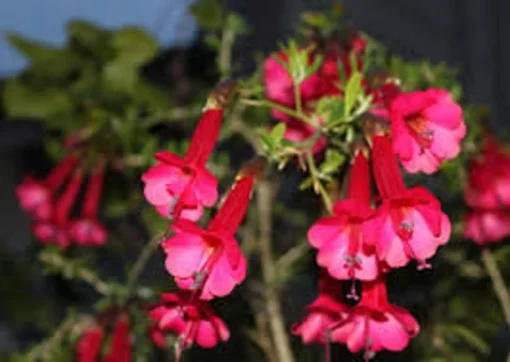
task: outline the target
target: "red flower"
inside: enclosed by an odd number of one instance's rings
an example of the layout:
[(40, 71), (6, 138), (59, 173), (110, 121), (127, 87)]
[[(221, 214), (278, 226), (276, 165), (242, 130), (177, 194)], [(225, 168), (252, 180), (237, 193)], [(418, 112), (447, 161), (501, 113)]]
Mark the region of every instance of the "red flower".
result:
[(198, 220), (202, 214), (204, 206), (210, 207), (214, 205), (218, 197), (216, 178), (208, 172), (205, 167), (217, 141), (220, 129), (224, 106), (226, 102), (226, 98), (232, 89), (232, 84), (222, 83), (208, 100), (205, 110), (195, 131), (186, 154), (183, 158), (166, 151), (161, 151), (156, 154), (157, 165), (152, 167), (142, 176), (142, 180), (145, 184), (144, 193), (147, 201), (153, 205), (162, 216), (192, 220)]
[(472, 160), (469, 166), (469, 176), (468, 185), (464, 193), (464, 197), (467, 204), (473, 208), (482, 209), (497, 209), (510, 206), (510, 156), (503, 152), (493, 137), (488, 137), (479, 158)]
[(52, 213), (53, 201), (53, 195), (62, 184), (77, 166), (78, 160), (75, 155), (69, 155), (57, 164), (56, 166), (44, 180), (37, 180), (31, 177), (26, 177), (20, 185), (16, 189), (16, 195), (23, 210), (29, 213), (35, 218), (41, 220), (50, 218)]
[(105, 244), (107, 239), (107, 231), (100, 221), (98, 220), (97, 216), (104, 178), (104, 163), (100, 160), (100, 164), (92, 174), (90, 178), (88, 187), (83, 201), (80, 219), (73, 221), (69, 231), (70, 236), (75, 240), (78, 245), (91, 246), (97, 246)]
[(100, 353), (104, 335), (103, 328), (97, 324), (86, 329), (80, 338), (76, 346), (77, 362), (96, 362), (98, 358)]
[(178, 336), (175, 350), (178, 361), (183, 350), (190, 347), (195, 343), (204, 348), (211, 348), (217, 345), (221, 341), (226, 341), (230, 338), (230, 333), (226, 325), (214, 312), (209, 303), (197, 299), (188, 292), (182, 291), (178, 293), (161, 295), (162, 302), (150, 311), (149, 316), (155, 323), (151, 330), (151, 335), (155, 344), (161, 347), (164, 340), (164, 334), (170, 332)]
[(451, 225), (447, 216), (442, 212), (440, 203), (429, 191), (422, 187), (406, 188), (389, 140), (386, 136), (374, 136), (373, 141), (372, 158), (374, 175), (377, 187), (382, 198), (382, 204), (377, 208), (376, 215), (367, 224), (367, 242), (375, 246), (378, 258), (383, 261), (389, 266), (395, 268), (404, 266), (412, 259), (417, 260), (419, 269), (429, 267), (425, 260), (434, 255), (438, 247), (448, 241), (451, 231)]
[(391, 129), (394, 149), (407, 171), (415, 173), (420, 171), (430, 174), (436, 171), (443, 161), (455, 158), (460, 153), (460, 143), (466, 133), (466, 128), (462, 118), (462, 109), (451, 97), (448, 92), (438, 89), (429, 89), (425, 91), (418, 91), (410, 93), (401, 93), (393, 99), (390, 106)]
[(102, 362), (131, 362), (131, 357), (132, 349), (130, 333), (130, 326), (127, 314), (126, 316), (124, 313), (123, 315), (119, 316), (116, 322), (112, 336), (111, 342), (107, 354), (103, 359)]
[(388, 302), (385, 280), (381, 278), (371, 282), (364, 282), (362, 286), (362, 301), (350, 310), (347, 317), (332, 328), (331, 336), (332, 340), (346, 345), (349, 350), (354, 353), (364, 349), (368, 360), (377, 352), (382, 350), (401, 351), (406, 348), (410, 340), (418, 334), (420, 329), (418, 323), (408, 311)]
[(306, 307), (308, 313), (303, 321), (292, 326), (292, 333), (295, 335), (300, 335), (304, 344), (307, 344), (315, 342), (320, 343), (325, 343), (329, 342), (331, 327), (339, 320), (345, 318), (349, 308), (342, 303), (342, 292), (341, 283), (336, 280), (331, 278), (325, 270), (321, 270), (319, 285), (319, 296), (311, 304)]
[(51, 217), (47, 220), (36, 220), (35, 224), (33, 225), (32, 230), (38, 240), (44, 243), (54, 244), (64, 249), (70, 246), (71, 240), (69, 233), (69, 219), (70, 213), (78, 195), (83, 179), (83, 174), (81, 170), (77, 170), (71, 177), (69, 182), (55, 204)]
[(468, 214), (465, 221), (464, 237), (472, 240), (476, 243), (482, 246), (487, 244), (499, 242), (506, 237), (510, 236), (510, 216), (507, 211), (499, 210), (476, 210), (476, 209)]
[(308, 238), (311, 245), (319, 249), (316, 262), (322, 267), (327, 268), (330, 275), (337, 279), (351, 279), (372, 280), (376, 278), (379, 272), (378, 263), (373, 246), (365, 243), (364, 223), (372, 216), (373, 212), (370, 206), (370, 178), (368, 161), (362, 150), (359, 150), (355, 158), (351, 171), (348, 194), (348, 198), (338, 202), (334, 205), (334, 216), (323, 217), (311, 227), (308, 233)]
[(246, 261), (240, 250), (234, 235), (244, 217), (248, 207), (254, 181), (254, 175), (249, 175), (243, 177), (236, 183), (218, 212), (209, 224), (208, 228), (204, 230), (190, 221), (182, 220), (177, 221), (171, 226), (176, 235), (163, 242), (163, 247), (167, 256), (165, 264), (169, 273), (174, 276), (179, 287), (188, 290), (197, 290), (200, 294), (200, 298), (208, 300), (214, 297), (220, 297), (229, 294), (235, 286), (243, 281), (246, 275)]

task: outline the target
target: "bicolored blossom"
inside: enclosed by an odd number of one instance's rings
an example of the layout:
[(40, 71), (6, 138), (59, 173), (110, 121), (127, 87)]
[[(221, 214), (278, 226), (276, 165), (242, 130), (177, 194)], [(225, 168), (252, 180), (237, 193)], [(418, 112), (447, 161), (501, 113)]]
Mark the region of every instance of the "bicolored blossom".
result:
[(151, 329), (151, 336), (155, 344), (161, 348), (164, 347), (165, 334), (170, 333), (176, 335), (177, 339), (175, 348), (178, 361), (183, 350), (190, 347), (195, 343), (204, 348), (213, 348), (220, 342), (226, 342), (230, 337), (230, 333), (227, 326), (215, 313), (209, 303), (198, 299), (189, 292), (181, 291), (182, 292), (171, 294), (162, 294), (160, 297), (162, 301), (150, 310), (149, 315), (154, 324)]
[(303, 321), (292, 326), (292, 334), (301, 336), (303, 344), (318, 343), (328, 343), (330, 340), (331, 327), (338, 321), (346, 317), (348, 312), (348, 308), (343, 302), (341, 282), (330, 277), (326, 270), (321, 270), (319, 285), (319, 295), (311, 304), (306, 307), (307, 314)]
[(83, 181), (83, 172), (79, 170), (72, 175), (70, 180), (59, 197), (56, 201), (50, 218), (42, 220), (36, 220), (32, 227), (32, 230), (37, 239), (43, 243), (56, 245), (64, 249), (71, 245), (71, 238), (69, 233), (70, 221), (70, 213), (77, 198)]
[(476, 209), (500, 209), (504, 207), (510, 207), (510, 156), (501, 150), (500, 146), (496, 142), (494, 138), (488, 137), (483, 148), (482, 153), (478, 158), (474, 159), (470, 162), (468, 183), (464, 193), (464, 199), (469, 206)]
[(499, 242), (510, 235), (510, 214), (505, 210), (472, 210), (465, 218), (464, 237), (471, 240), (480, 245), (485, 245)]
[(378, 258), (390, 267), (395, 268), (405, 266), (412, 259), (417, 260), (419, 269), (430, 267), (425, 261), (434, 255), (438, 247), (445, 244), (449, 239), (451, 232), (451, 225), (447, 216), (442, 212), (440, 203), (428, 190), (422, 187), (406, 188), (389, 140), (385, 135), (373, 137), (372, 160), (374, 176), (379, 193), (382, 198), (382, 203), (377, 209), (375, 216), (366, 224), (366, 240), (369, 244), (374, 245)]
[(108, 351), (106, 355), (102, 360), (102, 362), (131, 362), (132, 358), (132, 347), (130, 327), (128, 316), (122, 313), (118, 318), (115, 324), (110, 344)]
[(93, 325), (85, 330), (79, 340), (76, 346), (76, 352), (77, 362), (96, 362), (100, 354), (104, 336), (104, 332), (102, 327), (98, 325)]
[(175, 235), (162, 243), (163, 248), (167, 256), (165, 264), (168, 272), (173, 275), (179, 287), (188, 290), (195, 290), (200, 294), (200, 298), (206, 300), (227, 295), (239, 284), (245, 279), (247, 263), (234, 236), (245, 215), (249, 202), (254, 182), (255, 175), (243, 175), (235, 184), (206, 230), (188, 220), (178, 220), (171, 225)]
[(31, 177), (26, 177), (20, 185), (16, 189), (16, 195), (22, 209), (38, 220), (49, 219), (53, 211), (53, 197), (56, 191), (70, 175), (77, 165), (78, 161), (77, 156), (70, 155), (57, 164), (56, 166), (44, 180), (38, 180)]
[(362, 283), (362, 297), (360, 302), (347, 312), (347, 317), (332, 327), (331, 340), (346, 345), (349, 350), (354, 353), (364, 350), (366, 359), (372, 358), (374, 354), (383, 350), (394, 351), (402, 351), (408, 346), (410, 339), (414, 338), (419, 332), (420, 328), (416, 320), (407, 310), (392, 304), (388, 302), (386, 285), (383, 277), (374, 281)]
[(100, 163), (96, 169), (92, 172), (82, 205), (80, 218), (72, 222), (70, 226), (69, 233), (72, 239), (75, 240), (78, 245), (87, 246), (97, 246), (104, 245), (107, 240), (107, 232), (105, 228), (98, 218), (98, 211), (104, 179), (104, 164), (101, 160)]
[(337, 279), (348, 280), (358, 279), (363, 280), (372, 280), (376, 278), (379, 272), (378, 263), (373, 245), (366, 244), (365, 223), (374, 213), (370, 206), (370, 178), (368, 161), (362, 150), (358, 150), (351, 171), (347, 199), (337, 202), (333, 207), (334, 215), (319, 219), (310, 229), (308, 233), (308, 238), (311, 245), (319, 250), (317, 257), (317, 262), (319, 266), (326, 268), (331, 276)]
[(155, 157), (157, 164), (149, 169), (142, 177), (142, 181), (145, 183), (144, 194), (148, 202), (153, 205), (162, 216), (170, 218), (179, 218), (196, 221), (203, 214), (203, 208), (213, 206), (218, 199), (217, 180), (205, 167), (217, 141), (221, 126), (224, 106), (229, 93), (232, 89), (231, 85), (222, 84), (209, 98), (204, 112), (194, 133), (189, 147), (184, 157), (165, 151), (158, 152)]
[(391, 131), (394, 149), (407, 171), (414, 173), (421, 171), (428, 174), (435, 172), (443, 162), (454, 158), (460, 153), (460, 144), (466, 133), (466, 127), (462, 118), (462, 109), (452, 98), (450, 94), (443, 90), (431, 88), (425, 91), (417, 91), (410, 93), (401, 93), (392, 100), (389, 109), (389, 115), (391, 122)]

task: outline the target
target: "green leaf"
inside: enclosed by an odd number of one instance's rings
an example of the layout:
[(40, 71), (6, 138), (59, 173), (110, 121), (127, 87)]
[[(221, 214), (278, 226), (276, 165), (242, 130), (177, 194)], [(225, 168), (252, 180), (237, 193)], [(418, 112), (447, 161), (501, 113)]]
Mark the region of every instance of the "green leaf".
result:
[(283, 138), (286, 131), (286, 124), (282, 123), (279, 123), (271, 130), (270, 135), (274, 144), (280, 144)]
[(190, 11), (197, 21), (200, 26), (208, 30), (217, 30), (222, 28), (224, 24), (224, 8), (221, 0), (202, 0), (190, 6)]
[(47, 88), (40, 90), (33, 90), (25, 86), (18, 81), (13, 80), (6, 83), (4, 90), (4, 104), (6, 112), (9, 117), (18, 118), (32, 118), (43, 119), (61, 113), (71, 112), (73, 108), (73, 103), (69, 94), (64, 90)]
[(341, 165), (345, 162), (346, 158), (344, 154), (334, 149), (328, 149), (324, 160), (320, 166), (320, 173), (324, 175), (329, 175), (334, 173), (338, 171)]
[(123, 63), (129, 63), (137, 67), (145, 64), (155, 56), (159, 50), (159, 46), (156, 40), (148, 33), (140, 28), (132, 27), (126, 27), (112, 34), (112, 44), (117, 54), (116, 59), (121, 58)]
[(358, 72), (354, 72), (348, 81), (345, 91), (345, 99), (344, 118), (348, 118), (352, 111), (354, 107), (358, 97), (363, 91), (361, 82), (363, 75)]
[(465, 340), (468, 344), (475, 348), (480, 352), (485, 355), (489, 354), (490, 349), (489, 345), (478, 335), (473, 331), (465, 326), (458, 324), (453, 325), (448, 325), (447, 328), (449, 331), (454, 333)]
[(104, 54), (108, 44), (108, 32), (107, 32), (98, 26), (90, 22), (83, 20), (73, 20), (68, 22), (66, 26), (69, 37), (77, 42), (82, 47), (92, 52), (97, 55), (101, 55)]
[(138, 69), (133, 67), (133, 64), (129, 61), (125, 62), (124, 58), (118, 58), (108, 63), (104, 68), (102, 76), (105, 87), (110, 90), (120, 92), (124, 92), (128, 93), (134, 90), (139, 80)]
[(12, 33), (7, 35), (7, 40), (11, 46), (15, 47), (14, 48), (31, 62), (37, 63), (38, 62), (45, 62), (52, 59), (57, 55), (60, 54), (61, 50), (55, 47), (31, 40), (17, 34)]
[(236, 34), (241, 35), (246, 35), (250, 33), (250, 28), (244, 19), (239, 14), (232, 12), (231, 11), (228, 15), (226, 22), (226, 26), (228, 30), (230, 30)]

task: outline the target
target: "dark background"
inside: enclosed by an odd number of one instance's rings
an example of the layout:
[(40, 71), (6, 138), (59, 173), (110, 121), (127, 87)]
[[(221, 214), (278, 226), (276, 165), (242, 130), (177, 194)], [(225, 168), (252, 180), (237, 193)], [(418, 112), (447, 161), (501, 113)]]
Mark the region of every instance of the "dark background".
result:
[[(507, 116), (510, 106), (509, 95), (506, 89), (510, 75), (510, 42), (506, 39), (510, 32), (510, 0), (433, 0), (423, 1), (389, 0), (345, 0), (346, 17), (358, 28), (366, 32), (386, 45), (391, 52), (401, 55), (408, 59), (427, 59), (433, 62), (445, 61), (461, 70), (459, 76), (465, 91), (465, 100), (470, 103), (492, 105), (492, 125), (499, 128), (507, 124)], [(21, 266), (27, 274), (26, 280), (20, 282), (20, 288), (29, 288), (36, 298), (62, 298), (53, 282), (41, 276), (36, 261), (28, 260), (26, 255), (32, 244), (28, 220), (18, 208), (14, 193), (15, 186), (27, 171), (43, 167), (44, 159), (41, 155), (42, 132), (36, 125), (29, 123), (10, 123), (0, 120), (0, 239), (2, 245), (0, 257), (0, 293), (16, 293), (2, 287), (1, 278), (8, 278), (13, 269)], [(277, 42), (292, 34), (300, 12), (306, 9), (324, 10), (330, 7), (330, 1), (322, 0), (231, 0), (230, 4), (232, 9), (237, 11), (247, 19), (253, 31), (236, 49), (237, 56), (242, 58), (244, 70), (249, 70), (252, 65), (252, 55), (259, 50), (268, 53), (276, 48)], [(13, 329), (11, 317), (2, 312), (3, 298), (0, 294), (0, 350), (13, 350), (25, 346), (33, 337), (28, 330), (21, 334)], [(495, 350), (505, 347), (505, 339), (501, 335), (495, 342)], [(194, 55), (188, 51), (178, 53), (184, 63)], [(493, 355), (493, 361), (503, 361), (503, 355)], [(189, 62), (187, 72), (199, 71)]]

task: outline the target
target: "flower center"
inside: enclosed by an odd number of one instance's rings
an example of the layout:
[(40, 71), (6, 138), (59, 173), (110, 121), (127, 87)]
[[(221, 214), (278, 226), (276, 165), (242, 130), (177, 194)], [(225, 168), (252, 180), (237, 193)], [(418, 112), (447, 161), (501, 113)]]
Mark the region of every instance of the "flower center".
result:
[(412, 134), (418, 142), (423, 152), (424, 148), (430, 148), (434, 137), (434, 132), (428, 127), (428, 123), (425, 118), (420, 115), (414, 115), (412, 116), (406, 117), (406, 121)]

